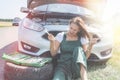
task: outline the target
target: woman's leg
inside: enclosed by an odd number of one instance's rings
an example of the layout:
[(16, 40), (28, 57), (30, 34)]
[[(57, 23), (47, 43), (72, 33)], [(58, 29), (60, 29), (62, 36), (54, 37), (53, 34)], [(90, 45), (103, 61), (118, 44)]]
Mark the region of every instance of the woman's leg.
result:
[[(77, 73), (77, 75), (79, 75), (81, 77), (81, 80), (89, 80), (87, 79), (87, 63), (86, 63), (86, 58), (82, 48), (80, 47), (75, 48), (74, 52), (73, 52), (73, 62), (74, 62), (74, 67), (73, 67), (75, 72)], [(78, 73), (79, 73), (79, 74)]]
[(88, 80), (87, 76), (87, 72), (85, 67), (81, 64), (80, 67), (81, 69), (80, 70), (81, 80)]

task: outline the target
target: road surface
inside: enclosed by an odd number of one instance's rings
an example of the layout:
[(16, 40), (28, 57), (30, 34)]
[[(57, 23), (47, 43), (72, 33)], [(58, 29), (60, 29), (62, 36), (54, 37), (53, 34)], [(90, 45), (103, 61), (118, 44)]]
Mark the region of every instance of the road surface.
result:
[(0, 80), (4, 80), (3, 73), (4, 75), (4, 62), (5, 62), (2, 58), (3, 53), (11, 53), (17, 50), (17, 41), (18, 27), (4, 27), (0, 28)]

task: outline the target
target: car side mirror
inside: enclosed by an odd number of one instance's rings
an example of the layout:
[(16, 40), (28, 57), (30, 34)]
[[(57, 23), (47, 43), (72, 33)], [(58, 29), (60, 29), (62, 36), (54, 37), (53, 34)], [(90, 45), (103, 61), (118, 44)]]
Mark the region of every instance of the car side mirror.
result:
[(21, 7), (20, 11), (24, 13), (29, 13), (31, 11), (27, 8), (23, 7)]

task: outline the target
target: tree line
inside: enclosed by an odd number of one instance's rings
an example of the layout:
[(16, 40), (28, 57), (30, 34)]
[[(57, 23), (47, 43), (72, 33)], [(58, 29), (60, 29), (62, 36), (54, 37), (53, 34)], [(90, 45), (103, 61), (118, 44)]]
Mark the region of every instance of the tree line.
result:
[(13, 19), (0, 19), (0, 21), (4, 21), (9, 22), (13, 21)]

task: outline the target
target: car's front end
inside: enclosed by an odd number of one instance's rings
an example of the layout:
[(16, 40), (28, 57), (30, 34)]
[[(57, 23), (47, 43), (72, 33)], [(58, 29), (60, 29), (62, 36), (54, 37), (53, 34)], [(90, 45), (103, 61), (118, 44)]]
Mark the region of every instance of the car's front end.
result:
[(103, 34), (102, 30), (101, 29), (102, 26), (96, 27), (99, 25), (96, 23), (95, 27), (91, 24), (94, 24), (94, 19), (91, 18), (94, 18), (91, 12), (85, 8), (82, 7), (77, 5), (72, 4), (60, 3), (55, 3), (53, 4), (48, 4), (40, 5), (36, 7), (29, 11), (27, 16), (22, 20), (19, 28), (18, 43), (19, 44), (18, 47), (19, 51), (24, 53), (36, 56), (40, 56), (40, 55), (45, 53), (49, 51), (49, 40), (47, 39), (47, 35), (46, 30), (50, 33), (54, 34), (55, 35), (60, 32), (64, 31), (68, 31), (67, 30), (69, 26), (69, 20), (74, 17), (76, 16), (80, 16), (85, 22), (88, 27), (88, 30), (92, 37), (96, 37), (99, 38), (98, 42), (94, 45), (91, 53), (92, 53), (88, 60), (91, 61), (101, 61), (109, 59), (111, 57), (112, 49), (112, 41), (107, 39), (109, 38)]

